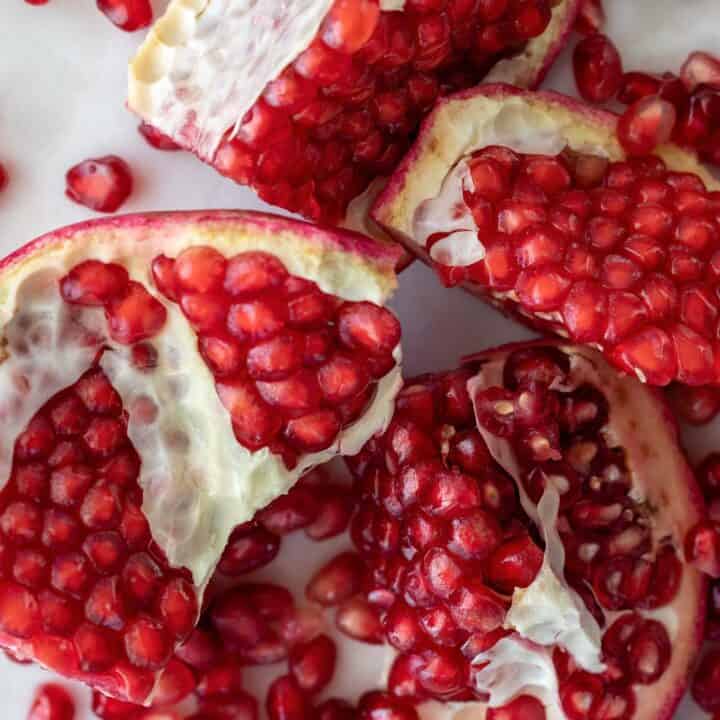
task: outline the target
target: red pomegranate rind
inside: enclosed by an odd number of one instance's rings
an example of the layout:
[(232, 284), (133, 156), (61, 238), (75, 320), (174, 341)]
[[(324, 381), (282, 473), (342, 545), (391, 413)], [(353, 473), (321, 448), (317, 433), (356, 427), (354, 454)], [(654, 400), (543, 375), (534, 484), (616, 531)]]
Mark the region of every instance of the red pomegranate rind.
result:
[[(535, 88), (562, 47), (574, 21), (580, 0), (539, 0), (483, 8), (460, 0), (443, 0), (428, 6), (408, 0), (401, 8), (373, 0), (330, 0), (312, 5), (289, 5), (282, 10), (297, 29), (319, 28), (317, 34), (284, 37), (282, 21), (275, 23), (276, 49), (288, 46), (275, 65), (247, 68), (258, 88), (243, 91), (251, 96), (239, 103), (236, 83), (245, 82), (242, 62), (254, 52), (247, 28), (235, 27), (232, 46), (223, 34), (235, 18), (223, 7), (212, 29), (203, 27), (203, 14), (176, 1), (156, 25), (131, 65), (129, 106), (146, 121), (238, 183), (253, 186), (263, 200), (318, 220), (339, 221), (344, 217), (349, 203), (363, 192), (375, 178), (386, 176), (406, 149), (418, 125), (438, 95), (469, 87), (487, 76)], [(216, 77), (191, 74), (203, 64), (187, 47), (196, 30), (203, 31), (203, 42), (228, 59), (212, 69)], [(252, 9), (256, 29), (272, 25), (274, 8), (270, 2)], [(167, 73), (176, 60), (192, 70), (188, 82), (177, 84)], [(213, 97), (218, 83), (226, 88), (220, 98)], [(209, 115), (205, 103), (215, 108)]]
[[(624, 466), (635, 497), (645, 498), (636, 510), (653, 508), (646, 518), (655, 534), (656, 569), (649, 586), (627, 584), (628, 591), (635, 592), (637, 613), (661, 621), (667, 611), (676, 615), (668, 624), (667, 635), (674, 631), (669, 664), (656, 680), (638, 673), (637, 660), (645, 654), (644, 645), (655, 631), (654, 626), (645, 626), (634, 635), (622, 634), (625, 649), (619, 656), (613, 643), (615, 610), (633, 610), (633, 602), (617, 605), (605, 601), (596, 580), (611, 567), (619, 572), (618, 558), (625, 556), (606, 557), (612, 546), (608, 540), (617, 529), (601, 520), (600, 506), (613, 498), (616, 503), (625, 491), (601, 484), (611, 477), (594, 466), (599, 486), (587, 485), (594, 507), (592, 513), (578, 513), (588, 500), (574, 494), (566, 505), (561, 498), (561, 533), (566, 549), (566, 572), (588, 577), (599, 604), (604, 605), (607, 619), (603, 638), (604, 659), (622, 661), (625, 651), (632, 668), (640, 684), (633, 684), (638, 707), (632, 718), (670, 718), (683, 693), (703, 638), (706, 579), (690, 565), (682, 565), (682, 575), (675, 594), (661, 599), (651, 597), (659, 585), (669, 580), (666, 550), (657, 550), (667, 538), (672, 538), (672, 553), (681, 563), (683, 539), (688, 530), (703, 515), (704, 507), (697, 485), (680, 448), (676, 425), (659, 393), (613, 371), (596, 351), (539, 340), (529, 344), (517, 344), (481, 353), (466, 360), (480, 374), (469, 385), (477, 413), (482, 410), (484, 393), (496, 383), (519, 382), (514, 393), (536, 393), (550, 378), (555, 388), (579, 388), (564, 396), (575, 401), (554, 406), (549, 395), (545, 400), (557, 413), (546, 416), (541, 426), (548, 437), (553, 437), (552, 426), (560, 417), (560, 450), (568, 462), (585, 464), (578, 447), (588, 441), (595, 444), (607, 437), (624, 448)], [(517, 454), (517, 440), (507, 436), (493, 439), (494, 431), (482, 431), (494, 456), (515, 475), (537, 462)], [(608, 420), (597, 421), (581, 406), (591, 397), (578, 382), (591, 383), (607, 398)], [(608, 547), (589, 562), (597, 564), (585, 570), (573, 558), (582, 559), (583, 555), (575, 552), (578, 544), (591, 539)], [(568, 446), (568, 428), (575, 426), (580, 445)], [(687, 628), (672, 627), (676, 621), (687, 622)], [(651, 609), (658, 605), (667, 608), (657, 615)], [(637, 574), (638, 564), (633, 582), (642, 582), (642, 573)], [(568, 425), (568, 419), (574, 417), (580, 425)], [(532, 486), (526, 483), (527, 492), (533, 496)], [(563, 355), (569, 359), (569, 366), (561, 362)], [(517, 414), (526, 402), (515, 406)], [(571, 531), (569, 536), (562, 530), (563, 525)], [(477, 415), (482, 429), (483, 415)], [(638, 545), (638, 554), (647, 551)], [(623, 502), (625, 510), (634, 506)], [(615, 459), (608, 467), (617, 466)], [(602, 431), (595, 423), (602, 422)], [(642, 417), (642, 427), (636, 423)]]
[[(30, 659), (117, 697), (143, 703), (153, 699), (160, 672), (195, 624), (203, 591), (233, 529), (288, 490), (306, 468), (340, 452), (356, 452), (387, 420), (399, 382), (399, 327), (381, 305), (394, 288), (397, 252), (365, 237), (259, 214), (222, 211), (135, 216), (83, 223), (39, 238), (0, 263), (3, 280), (2, 319), (5, 352), (0, 367), (3, 396), (2, 472), (10, 478), (0, 491), (0, 644), (19, 658)], [(328, 370), (324, 379), (339, 404), (337, 425), (343, 428), (323, 453), (298, 447), (292, 460), (264, 449), (255, 457), (234, 438), (231, 418), (221, 404), (199, 348), (202, 343), (179, 307), (156, 288), (152, 268), (163, 249), (176, 258), (171, 277), (180, 303), (192, 289), (196, 298), (218, 294), (214, 284), (230, 259), (264, 256), (280, 267), (281, 286), (311, 300), (287, 303), (298, 339), (320, 334), (317, 314), (334, 313), (336, 346), (344, 342), (367, 383), (380, 383), (354, 397)], [(267, 561), (276, 548), (265, 545), (249, 559), (241, 549), (225, 558), (223, 567), (232, 575)], [(233, 292), (245, 282), (236, 302), (258, 302), (256, 283), (263, 278), (255, 266), (253, 272), (233, 275)], [(270, 373), (275, 383), (274, 370), (261, 355), (248, 370)], [(187, 391), (200, 398), (200, 413), (187, 404)], [(209, 492), (220, 476), (233, 482)], [(182, 426), (186, 417), (192, 418), (192, 432)], [(212, 459), (222, 445), (222, 463)], [(177, 369), (197, 371), (184, 377)], [(262, 480), (254, 489), (253, 472)], [(297, 428), (303, 417), (291, 417)], [(203, 451), (191, 450), (199, 440)]]
[[(500, 188), (503, 200), (497, 216), (474, 204), (475, 216), (467, 215), (469, 234), (478, 231), (478, 250), (487, 249), (486, 257), (464, 267), (433, 263), (446, 284), (459, 284), (529, 324), (601, 348), (614, 365), (652, 384), (663, 385), (675, 380), (690, 385), (719, 383), (716, 323), (720, 310), (714, 295), (715, 273), (713, 258), (720, 239), (715, 216), (720, 184), (686, 151), (672, 144), (662, 145), (650, 159), (640, 158), (629, 168), (615, 134), (618, 117), (553, 93), (527, 93), (508, 86), (496, 85), (462, 93), (442, 101), (424, 125), (416, 142), (371, 211), (376, 221), (396, 239), (426, 262), (431, 262), (429, 250), (416, 236), (417, 212), (426, 200), (438, 197), (446, 177), (468, 153), (468, 138), (475, 137), (469, 147), (485, 148), (484, 133), (488, 133), (492, 143), (521, 143), (521, 148), (533, 150), (533, 130), (556, 139), (550, 161), (557, 167), (574, 161), (575, 155), (555, 156), (565, 148), (583, 153), (584, 167), (576, 166), (569, 183), (539, 191), (519, 175)], [(641, 193), (631, 204), (620, 191), (628, 177), (638, 187), (625, 188), (627, 195)], [(553, 241), (524, 238), (537, 230), (549, 233)], [(587, 148), (608, 159), (608, 163), (586, 156)], [(518, 152), (518, 161), (523, 169), (533, 160)], [(668, 197), (666, 206), (650, 203), (650, 199)], [(582, 178), (592, 181), (588, 190), (579, 187)], [(434, 232), (442, 233), (445, 226), (441, 217)], [(479, 159), (500, 151), (491, 150), (475, 155)], [(658, 190), (652, 174), (658, 174), (663, 186)], [(511, 187), (516, 200), (506, 198)]]

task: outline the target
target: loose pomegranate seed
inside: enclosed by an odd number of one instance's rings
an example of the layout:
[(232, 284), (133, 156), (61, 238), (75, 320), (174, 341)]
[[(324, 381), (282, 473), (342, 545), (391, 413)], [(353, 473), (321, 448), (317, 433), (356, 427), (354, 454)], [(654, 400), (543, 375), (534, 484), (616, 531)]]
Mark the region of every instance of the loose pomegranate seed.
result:
[(320, 692), (331, 680), (335, 670), (336, 656), (336, 648), (334, 643), (328, 636), (320, 635), (307, 643), (296, 645), (291, 652), (289, 658), (289, 670), (294, 677), (299, 687), (306, 693), (313, 694)]
[(615, 96), (619, 90), (622, 79), (622, 62), (617, 49), (607, 36), (596, 33), (584, 39), (576, 46), (573, 57), (573, 65), (577, 87), (582, 97), (591, 102), (601, 103), (607, 101)]
[(332, 606), (340, 604), (351, 597), (359, 590), (364, 570), (364, 565), (360, 557), (353, 553), (343, 553), (335, 558), (317, 572), (310, 581), (306, 589), (306, 594), (309, 599), (324, 606)]
[(67, 691), (61, 686), (54, 684), (45, 684), (38, 689), (26, 720), (73, 720), (75, 713), (75, 705), (73, 700)]
[(312, 716), (309, 702), (302, 690), (292, 676), (284, 676), (275, 680), (269, 689), (266, 702), (266, 708), (269, 720), (309, 720)]
[(152, 21), (153, 16), (152, 9), (149, 0), (97, 0), (97, 7), (114, 25), (128, 32), (132, 32), (148, 26)]
[(668, 101), (656, 96), (641, 99), (629, 106), (618, 122), (618, 137), (623, 147), (628, 154), (642, 156), (650, 153), (657, 147), (670, 139), (676, 120), (676, 111), (673, 105)]
[(132, 192), (133, 182), (131, 170), (127, 163), (117, 156), (111, 155), (98, 158), (86, 160), (72, 167), (66, 174), (66, 194), (71, 200), (98, 212), (113, 213), (125, 202)]
[(336, 624), (339, 630), (356, 640), (371, 644), (382, 644), (384, 635), (382, 623), (375, 608), (360, 596), (356, 596), (339, 607), (336, 616)]

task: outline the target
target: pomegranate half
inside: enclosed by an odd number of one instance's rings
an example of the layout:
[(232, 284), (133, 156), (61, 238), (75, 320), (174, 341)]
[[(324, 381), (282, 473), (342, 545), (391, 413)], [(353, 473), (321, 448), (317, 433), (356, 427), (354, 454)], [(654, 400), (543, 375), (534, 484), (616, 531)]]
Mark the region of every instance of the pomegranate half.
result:
[[(385, 636), (397, 652), (388, 676), (388, 691), (415, 703), (462, 702), (476, 703), (488, 717), (549, 720), (670, 719), (684, 691), (702, 641), (707, 579), (683, 558), (684, 536), (705, 511), (701, 495), (678, 442), (675, 424), (658, 392), (616, 371), (595, 350), (545, 341), (491, 350), (469, 358), (459, 370), (410, 380), (397, 398), (395, 415), (384, 435), (373, 438), (360, 454), (349, 460), (362, 501), (352, 525), (352, 538), (369, 567), (368, 601), (383, 609)], [(457, 718), (477, 717), (467, 705), (453, 706)]]
[(366, 190), (373, 180), (390, 174), (438, 96), (473, 86), (485, 76), (531, 88), (537, 86), (562, 46), (576, 15), (580, 0), (347, 0), (293, 0), (279, 4), (273, 0), (173, 0), (130, 65), (129, 106), (148, 123), (237, 183), (253, 186), (263, 200), (313, 219), (338, 222), (344, 218), (350, 202)]
[(717, 338), (720, 304), (715, 291), (720, 277), (720, 183), (696, 161), (695, 155), (672, 144), (660, 146), (652, 156), (627, 158), (616, 136), (617, 117), (555, 93), (529, 93), (504, 85), (490, 85), (443, 100), (424, 124), (420, 136), (375, 204), (371, 215), (380, 225), (415, 254), (433, 265), (446, 285), (460, 284), (529, 324), (599, 348), (614, 365), (653, 385), (665, 385), (675, 380), (690, 386), (720, 383), (720, 343)]
[(76, 225), (47, 235), (22, 248), (2, 263), (0, 406), (0, 645), (20, 658), (31, 659), (66, 676), (84, 680), (105, 693), (142, 704), (153, 700), (160, 672), (195, 625), (205, 590), (233, 529), (288, 490), (305, 470), (338, 454), (355, 453), (388, 422), (400, 383), (399, 322), (382, 306), (394, 289), (396, 252), (365, 237), (262, 214), (218, 211), (138, 215)]

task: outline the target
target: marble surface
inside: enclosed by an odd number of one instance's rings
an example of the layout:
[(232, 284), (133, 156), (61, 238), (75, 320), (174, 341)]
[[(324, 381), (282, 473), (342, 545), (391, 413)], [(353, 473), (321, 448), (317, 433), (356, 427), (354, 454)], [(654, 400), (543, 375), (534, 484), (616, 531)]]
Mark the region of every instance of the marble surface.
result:
[[(262, 208), (251, 192), (237, 187), (184, 153), (159, 153), (149, 148), (136, 132), (137, 121), (124, 109), (126, 64), (141, 36), (119, 32), (95, 9), (92, 0), (51, 0), (47, 6), (33, 7), (20, 0), (3, 0), (0, 16), (0, 158), (11, 174), (10, 186), (0, 196), (0, 255), (5, 255), (44, 231), (85, 218), (92, 214), (64, 198), (64, 172), (70, 166), (85, 157), (116, 153), (126, 158), (135, 172), (136, 189), (124, 211), (225, 207)], [(461, 292), (441, 289), (427, 269), (416, 264), (403, 274), (394, 304), (403, 322), (406, 364), (409, 374), (453, 366), (461, 355), (494, 344), (527, 337), (528, 333)], [(720, 54), (720, 3), (716, 0), (606, 0), (610, 34), (618, 43), (628, 69), (676, 70), (690, 50), (703, 48)], [(50, 676), (39, 669), (14, 666), (3, 659), (0, 663), (0, 716), (5, 720), (20, 720), (25, 717), (34, 686)], [(573, 86), (568, 51), (546, 81), (546, 86), (572, 92)], [(713, 445), (719, 428), (710, 426), (686, 438), (693, 455), (697, 456)], [(80, 709), (77, 720), (89, 720), (88, 693), (80, 687), (74, 688)], [(696, 720), (704, 716), (686, 704), (678, 711), (677, 718)], [(303, 555), (299, 546), (293, 555)]]

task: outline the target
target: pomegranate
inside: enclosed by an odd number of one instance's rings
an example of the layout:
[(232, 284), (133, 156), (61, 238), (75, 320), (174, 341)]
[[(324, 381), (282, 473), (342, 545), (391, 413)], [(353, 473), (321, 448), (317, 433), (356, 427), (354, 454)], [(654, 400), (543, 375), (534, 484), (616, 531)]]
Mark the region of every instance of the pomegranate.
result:
[(514, 702), (533, 718), (556, 718), (669, 718), (682, 695), (702, 640), (706, 579), (683, 558), (684, 535), (703, 516), (703, 501), (677, 441), (676, 430), (659, 395), (634, 379), (617, 374), (596, 351), (544, 341), (485, 352), (467, 359), (461, 370), (410, 380), (397, 398), (395, 415), (385, 434), (372, 439), (360, 455), (348, 460), (363, 500), (350, 530), (357, 549), (368, 565), (367, 598), (383, 609), (385, 636), (398, 653), (388, 677), (388, 689), (393, 695), (414, 701), (490, 701), (495, 718), (515, 717)]
[[(374, 433), (386, 427), (400, 383), (399, 325), (383, 304), (394, 288), (395, 250), (358, 235), (254, 213), (208, 212), (133, 216), (81, 224), (52, 233), (19, 250), (2, 264), (4, 291), (0, 470), (5, 478), (0, 497), (0, 645), (20, 659), (31, 659), (65, 676), (83, 680), (105, 694), (138, 703), (179, 692), (186, 684), (181, 671), (166, 688), (157, 678), (196, 625), (205, 590), (216, 566), (230, 576), (270, 562), (281, 534), (317, 520), (307, 510), (308, 484), (282, 497), (305, 471), (339, 454), (357, 452)], [(247, 647), (248, 660), (273, 657), (280, 644)], [(323, 507), (322, 493), (316, 494), (314, 513)]]
[[(254, 3), (247, 13), (239, 0), (189, 9), (183, 0), (174, 0), (131, 63), (128, 106), (147, 122), (239, 184), (253, 186), (263, 200), (315, 219), (337, 222), (344, 218), (350, 202), (368, 188), (372, 180), (389, 174), (438, 96), (472, 86), (485, 77), (507, 80), (523, 86), (537, 86), (564, 43), (577, 13), (579, 0), (468, 1), (464, 0), (312, 0), (293, 0), (280, 6), (271, 0)], [(203, 59), (211, 55), (222, 60), (208, 64)]]
[[(374, 219), (415, 254), (433, 265), (446, 285), (460, 284), (530, 324), (599, 348), (615, 366), (651, 384), (713, 385), (720, 383), (717, 331), (720, 303), (714, 290), (720, 265), (719, 184), (690, 154), (669, 143), (650, 156), (627, 159), (616, 137), (617, 117), (553, 93), (532, 94), (497, 84), (442, 101), (373, 209)], [(437, 144), (443, 148), (444, 163), (436, 161)], [(475, 137), (469, 152), (466, 137)]]

